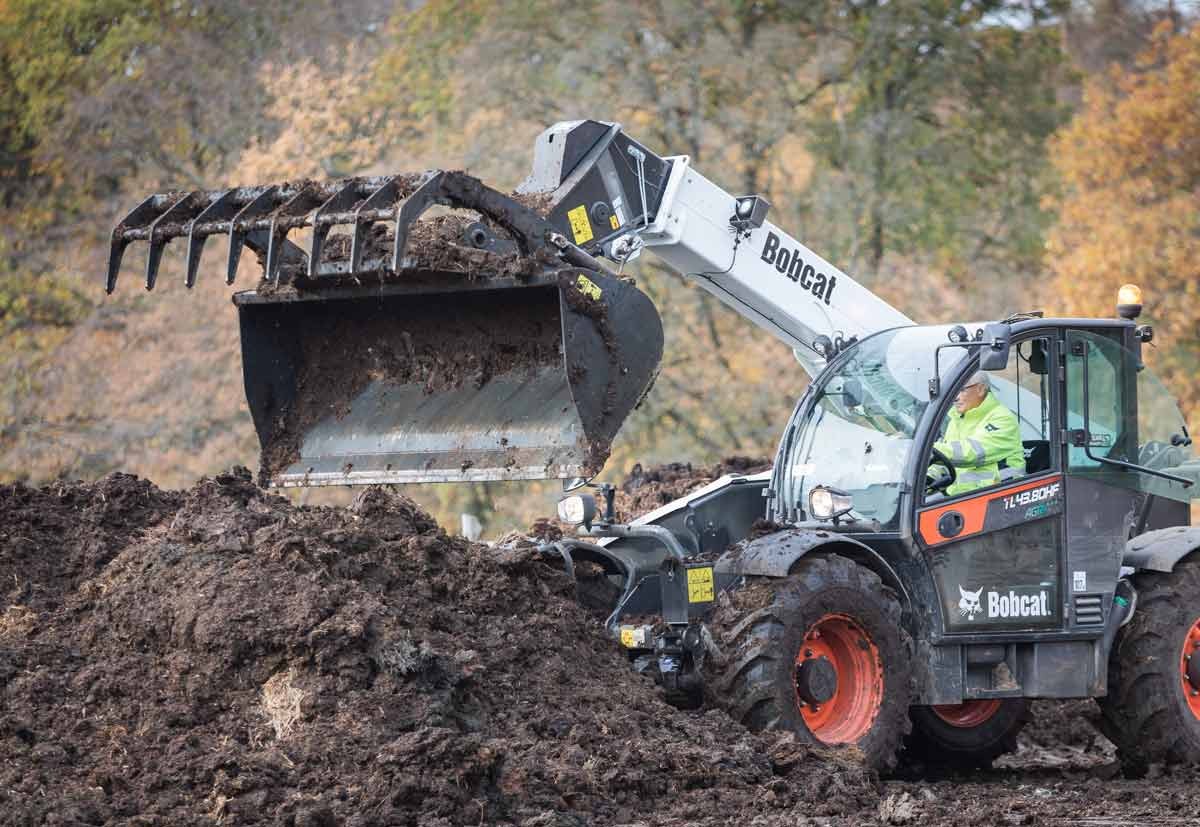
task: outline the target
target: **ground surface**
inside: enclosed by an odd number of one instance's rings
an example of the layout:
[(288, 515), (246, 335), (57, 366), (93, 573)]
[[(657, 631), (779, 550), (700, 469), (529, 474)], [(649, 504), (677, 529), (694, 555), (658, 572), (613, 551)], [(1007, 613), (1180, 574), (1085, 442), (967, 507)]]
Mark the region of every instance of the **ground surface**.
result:
[(300, 508), (256, 488), (242, 469), (172, 493), (129, 475), (113, 474), (94, 484), (0, 487), (0, 824), (553, 824), (1197, 824), (1194, 771), (1130, 781), (1117, 776), (1110, 748), (1089, 726), (1090, 703), (1041, 705), (1018, 753), (994, 771), (953, 778), (875, 779), (847, 760), (821, 759), (784, 737), (752, 736), (717, 711), (680, 712), (663, 703), (655, 686), (632, 673), (594, 620), (572, 600), (572, 583), (528, 548), (490, 548), (445, 535), (412, 501), (368, 488), (349, 509)]

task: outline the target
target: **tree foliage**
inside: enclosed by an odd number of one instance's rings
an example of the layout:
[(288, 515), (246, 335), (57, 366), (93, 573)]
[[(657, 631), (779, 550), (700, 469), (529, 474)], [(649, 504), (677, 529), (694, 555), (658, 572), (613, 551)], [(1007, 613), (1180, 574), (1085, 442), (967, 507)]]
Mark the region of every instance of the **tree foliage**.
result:
[(1145, 293), (1147, 317), (1157, 328), (1157, 343), (1148, 358), (1192, 411), (1200, 402), (1200, 327), (1196, 310), (1200, 291), (1200, 26), (1179, 34), (1170, 23), (1157, 29), (1152, 45), (1129, 70), (1114, 68), (1109, 77), (1088, 83), (1081, 111), (1052, 143), (1051, 156), (1064, 181), (1064, 195), (1054, 205), (1060, 217), (1048, 243), (1048, 265), (1053, 269), (1065, 312), (1086, 315), (1111, 315), (1118, 286), (1128, 282), (1139, 284)]
[[(181, 297), (178, 243), (169, 248), (158, 293), (149, 298), (128, 290), (102, 301), (97, 287), (113, 217), (152, 191), (442, 167), (465, 168), (499, 188), (514, 188), (528, 170), (533, 139), (548, 123), (577, 117), (616, 120), (657, 153), (690, 155), (698, 168), (729, 191), (763, 193), (773, 202), (771, 219), (921, 322), (999, 316), (1044, 293), (1044, 228), (1061, 207), (1063, 250), (1113, 231), (1119, 220), (1185, 222), (1153, 197), (1112, 207), (1111, 225), (1079, 223), (1065, 205), (1092, 192), (1060, 164), (1069, 196), (1057, 202), (1045, 144), (1079, 99), (1071, 59), (1086, 72), (1115, 60), (1124, 66), (1154, 20), (1178, 17), (1173, 3), (1118, 0), (654, 0), (581, 4), (552, 0), (286, 0), (0, 0), (0, 476), (94, 475), (120, 467), (174, 486), (254, 456), (255, 444), (239, 381), (237, 334), (216, 256), (210, 254), (195, 291)], [(621, 431), (605, 476), (615, 478), (637, 461), (711, 461), (735, 452), (769, 454), (806, 377), (784, 346), (645, 255), (629, 269), (660, 310), (667, 331), (666, 355), (657, 386)], [(441, 486), (420, 495), (441, 501), (440, 516), (493, 507), (510, 515), (545, 513), (556, 490), (495, 485), (484, 488)], [(1123, 153), (1097, 138), (1071, 163), (1116, 169)], [(1182, 336), (1159, 319), (1164, 355)], [(1163, 72), (1165, 57), (1127, 73), (1132, 77)], [(1108, 287), (1095, 311), (1109, 313)], [(1112, 109), (1132, 93), (1112, 91)], [(1136, 173), (1166, 188), (1152, 169)], [(1176, 174), (1190, 163), (1162, 160)]]

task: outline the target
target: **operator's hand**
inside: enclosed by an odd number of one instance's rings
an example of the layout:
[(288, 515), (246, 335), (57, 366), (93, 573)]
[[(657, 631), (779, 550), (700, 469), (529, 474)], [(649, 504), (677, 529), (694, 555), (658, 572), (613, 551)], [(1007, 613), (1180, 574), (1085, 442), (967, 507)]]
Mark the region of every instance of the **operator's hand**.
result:
[(950, 475), (948, 470), (940, 464), (932, 464), (927, 468), (925, 485), (927, 493), (938, 490), (939, 484), (944, 484)]

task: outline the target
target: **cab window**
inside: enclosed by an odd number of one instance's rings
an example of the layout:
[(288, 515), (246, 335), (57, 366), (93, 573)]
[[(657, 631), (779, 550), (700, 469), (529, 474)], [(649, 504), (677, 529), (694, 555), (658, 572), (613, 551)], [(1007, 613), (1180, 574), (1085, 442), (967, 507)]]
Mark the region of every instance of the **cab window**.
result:
[[(1052, 426), (1051, 384), (1049, 380), (1050, 342), (1049, 337), (1032, 337), (1013, 343), (1005, 370), (985, 372), (982, 384), (974, 371), (962, 378), (949, 397), (934, 446), (943, 457), (931, 456), (926, 489), (926, 502), (955, 497), (1053, 469), (1055, 462), (1050, 449)], [(954, 466), (952, 476), (946, 466), (946, 461)]]
[(1124, 416), (1127, 409), (1127, 383), (1133, 367), (1131, 356), (1117, 340), (1102, 335), (1072, 330), (1068, 335), (1068, 361), (1066, 397), (1067, 428), (1073, 431), (1088, 429), (1087, 445), (1069, 445), (1068, 450), (1068, 469), (1072, 471), (1098, 471), (1104, 469), (1100, 457), (1130, 461), (1125, 443), (1132, 423)]
[(1081, 443), (1068, 446), (1068, 467), (1072, 472), (1102, 479), (1108, 483), (1182, 501), (1195, 497), (1194, 487), (1188, 488), (1178, 482), (1103, 463), (1101, 458), (1118, 460), (1185, 477), (1192, 477), (1196, 456), (1192, 440), (1174, 397), (1148, 367), (1139, 364), (1137, 357), (1114, 338), (1090, 332), (1072, 331), (1068, 335), (1066, 398), (1067, 429), (1082, 435)]

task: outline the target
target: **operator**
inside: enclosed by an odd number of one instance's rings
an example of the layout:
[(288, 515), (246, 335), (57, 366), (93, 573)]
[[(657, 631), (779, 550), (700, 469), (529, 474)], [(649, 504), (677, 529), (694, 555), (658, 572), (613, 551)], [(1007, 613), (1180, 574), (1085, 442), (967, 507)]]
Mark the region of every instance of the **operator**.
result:
[(945, 490), (946, 496), (955, 496), (1025, 474), (1024, 453), (1018, 420), (1015, 414), (1000, 403), (991, 390), (987, 374), (980, 370), (972, 374), (955, 398), (945, 435), (933, 446), (955, 465), (957, 480)]

